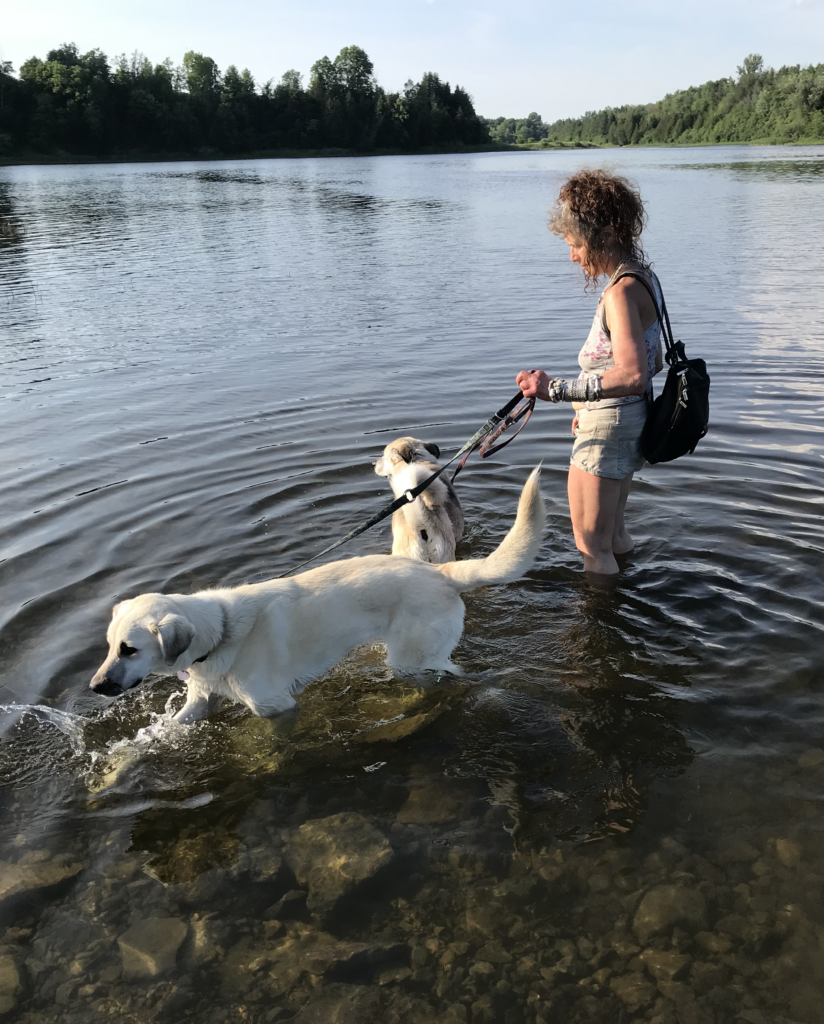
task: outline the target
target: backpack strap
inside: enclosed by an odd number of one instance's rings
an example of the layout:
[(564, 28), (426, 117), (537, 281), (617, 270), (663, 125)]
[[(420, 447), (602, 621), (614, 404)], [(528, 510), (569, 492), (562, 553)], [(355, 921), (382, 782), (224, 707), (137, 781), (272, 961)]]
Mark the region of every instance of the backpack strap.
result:
[[(675, 343), (662, 289), (658, 278), (652, 271), (648, 271), (657, 284), (661, 293), (661, 308), (659, 309), (658, 302), (653, 290), (645, 278), (640, 273), (633, 271), (624, 271), (612, 283), (613, 285), (625, 277), (631, 277), (639, 281), (648, 292), (653, 303), (657, 319), (661, 327), (664, 338), (666, 350), (666, 361), (671, 366), (680, 361), (686, 360), (681, 341)], [(607, 337), (611, 337), (606, 323), (605, 308), (605, 303), (601, 315), (601, 326)]]

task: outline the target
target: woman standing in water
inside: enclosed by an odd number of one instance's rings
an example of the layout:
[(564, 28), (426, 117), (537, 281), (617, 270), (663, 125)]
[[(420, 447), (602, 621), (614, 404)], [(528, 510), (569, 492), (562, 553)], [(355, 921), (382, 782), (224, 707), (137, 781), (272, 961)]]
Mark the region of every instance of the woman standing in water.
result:
[(635, 545), (625, 528), (624, 513), (633, 473), (645, 465), (639, 442), (647, 414), (646, 392), (651, 391), (653, 375), (663, 367), (658, 312), (661, 306), (661, 288), (647, 262), (640, 242), (645, 210), (638, 192), (626, 179), (598, 170), (575, 173), (562, 187), (548, 227), (569, 245), (571, 260), (581, 266), (587, 287), (608, 276), (590, 332), (578, 357), (582, 372), (577, 380), (552, 379), (543, 371), (521, 371), (516, 379), (525, 397), (571, 402), (576, 412), (572, 425), (574, 441), (568, 480), (569, 503), (576, 546), (583, 556), (585, 571), (611, 575), (620, 571), (615, 556), (630, 552)]

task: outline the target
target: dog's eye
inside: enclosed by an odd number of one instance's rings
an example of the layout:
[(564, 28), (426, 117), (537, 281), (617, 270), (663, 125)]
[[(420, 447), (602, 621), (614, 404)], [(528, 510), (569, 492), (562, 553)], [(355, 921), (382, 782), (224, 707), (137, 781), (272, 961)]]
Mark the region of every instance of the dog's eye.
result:
[(127, 657), (133, 655), (137, 653), (137, 649), (131, 646), (124, 642), (121, 642), (119, 650), (119, 656), (123, 657)]

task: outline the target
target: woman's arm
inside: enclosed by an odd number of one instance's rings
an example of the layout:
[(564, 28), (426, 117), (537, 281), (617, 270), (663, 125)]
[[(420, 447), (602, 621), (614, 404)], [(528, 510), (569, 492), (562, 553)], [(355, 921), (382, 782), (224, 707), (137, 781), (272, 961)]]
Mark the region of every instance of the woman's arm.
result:
[[(653, 322), (656, 313), (642, 284), (626, 277), (607, 290), (604, 298), (615, 366), (600, 376), (600, 390), (602, 398), (644, 395), (648, 382), (648, 362), (642, 315)], [(521, 371), (515, 380), (525, 396), (548, 400), (550, 379), (544, 371)]]
[(604, 298), (607, 323), (609, 327), (615, 366), (601, 375), (601, 393), (604, 398), (644, 395), (648, 382), (648, 362), (641, 307), (649, 305), (650, 301), (641, 283), (625, 277), (606, 291)]

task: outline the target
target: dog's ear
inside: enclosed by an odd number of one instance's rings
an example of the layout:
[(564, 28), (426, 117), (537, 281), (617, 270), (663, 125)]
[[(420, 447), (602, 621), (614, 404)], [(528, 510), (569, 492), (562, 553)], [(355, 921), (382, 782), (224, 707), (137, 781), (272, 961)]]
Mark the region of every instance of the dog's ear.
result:
[(391, 472), (387, 465), (387, 461), (385, 457), (381, 456), (374, 465), (375, 473), (380, 476), (389, 476)]
[(439, 459), (441, 454), (438, 445), (433, 442), (423, 442), (423, 446), (434, 458)]
[(414, 460), (416, 453), (416, 447), (413, 439), (404, 439), (400, 442), (395, 442), (395, 449), (402, 460), (406, 463), (410, 463)]
[(131, 599), (127, 599), (116, 604), (112, 611), (111, 621), (113, 621), (123, 614), (131, 603)]
[(173, 665), (177, 660), (189, 647), (194, 637), (194, 628), (187, 618), (174, 614), (168, 614), (156, 624), (156, 631), (164, 660), (167, 665)]

